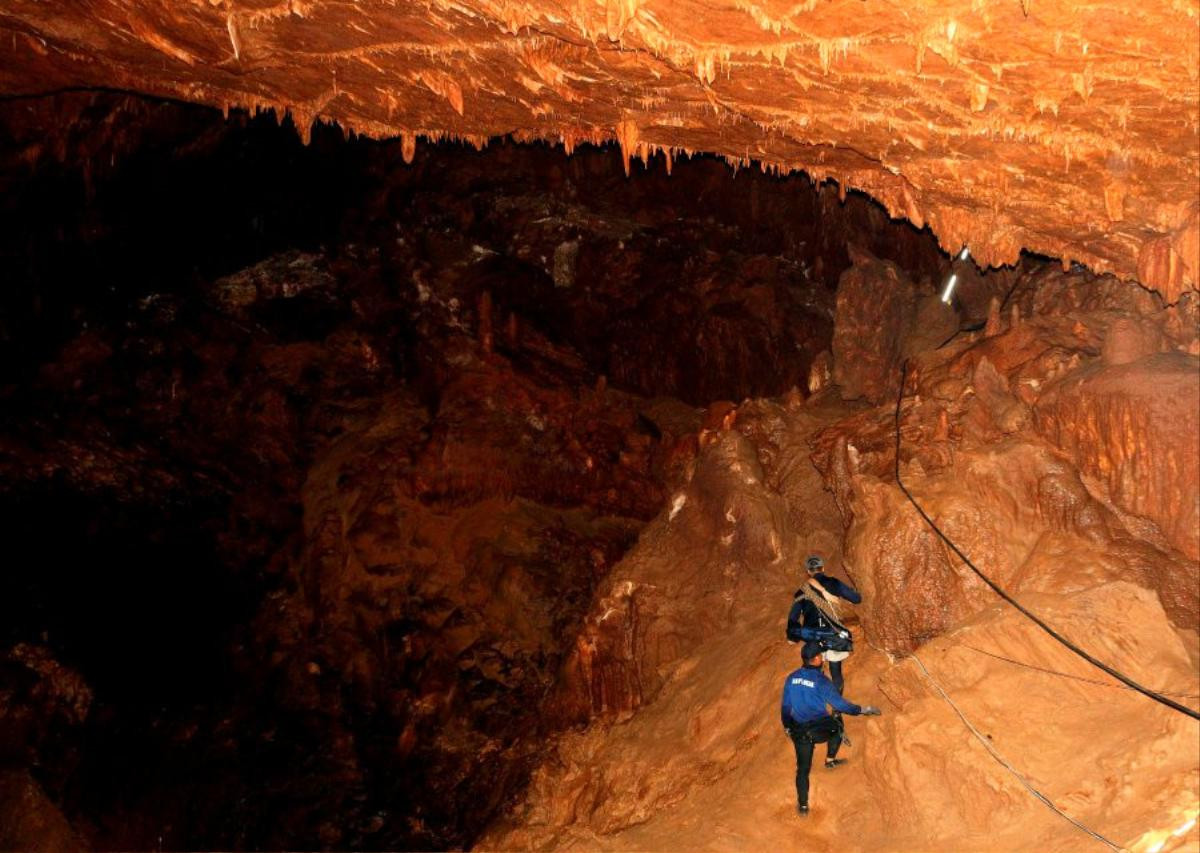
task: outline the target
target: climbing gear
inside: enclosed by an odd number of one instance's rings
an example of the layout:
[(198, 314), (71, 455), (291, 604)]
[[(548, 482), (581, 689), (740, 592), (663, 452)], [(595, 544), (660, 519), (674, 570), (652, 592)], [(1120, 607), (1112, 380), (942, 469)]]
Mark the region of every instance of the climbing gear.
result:
[(824, 566), (824, 561), (820, 556), (812, 555), (807, 558), (806, 563), (807, 572), (814, 573), (819, 572)]
[(824, 617), (838, 628), (844, 630), (835, 598), (816, 580), (810, 578), (798, 592), (796, 597), (806, 597), (820, 611)]
[(843, 735), (844, 726), (839, 716), (826, 716), (804, 724), (793, 724), (784, 727), (791, 738), (814, 744), (823, 743)]
[(797, 813), (801, 816), (805, 816), (809, 814), (809, 806), (806, 804), (797, 804)]
[(852, 747), (853, 745), (852, 741), (846, 732), (842, 712), (834, 710), (831, 715), (836, 721), (842, 740), (842, 745), (848, 747)]
[(794, 594), (797, 600), (804, 599), (810, 602), (819, 611), (826, 622), (830, 623), (831, 628), (800, 628), (798, 639), (818, 642), (824, 650), (834, 653), (828, 659), (835, 662), (844, 659), (853, 649), (852, 635), (841, 622), (838, 606), (833, 597), (816, 579), (811, 579)]
[(846, 763), (846, 759), (837, 758), (825, 759), (825, 765), (826, 769), (832, 769), (837, 767)]

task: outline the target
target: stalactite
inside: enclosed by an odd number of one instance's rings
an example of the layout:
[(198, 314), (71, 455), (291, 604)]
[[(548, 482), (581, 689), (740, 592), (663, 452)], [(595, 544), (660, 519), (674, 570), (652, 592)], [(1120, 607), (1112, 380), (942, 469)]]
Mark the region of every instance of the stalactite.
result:
[[(1042, 6), (1033, 21), (1031, 0), (1017, 7), (972, 0), (942, 8), (872, 10), (870, 27), (845, 4), (804, 0), (798, 3), (734, 0), (709, 22), (680, 0), (574, 0), (560, 8), (513, 0), (458, 6), (448, 0), (421, 4), (385, 3), (367, 10), (323, 0), (290, 0), (247, 4), (213, 0), (202, 15), (134, 13), (127, 58), (98, 38), (95, 4), (74, 4), (57, 19), (42, 14), (42, 3), (14, 12), (17, 74), (36, 82), (41, 67), (62, 77), (69, 56), (92, 56), (97, 78), (232, 109), (291, 109), (301, 138), (310, 137), (304, 121), (335, 117), (350, 132), (382, 137), (466, 127), (465, 106), (472, 105), (471, 131), (543, 140), (566, 122), (582, 129), (564, 148), (612, 138), (613, 123), (634, 120), (656, 140), (654, 150), (625, 145), (627, 163), (675, 142), (737, 159), (739, 169), (750, 151), (767, 174), (784, 174), (791, 168), (761, 160), (793, 157), (792, 151), (821, 151), (831, 167), (867, 171), (853, 153), (860, 150), (921, 185), (923, 214), (952, 203), (958, 161), (965, 155), (1003, 159), (1027, 177), (1000, 189), (977, 182), (973, 242), (985, 244), (987, 211), (1013, 202), (1039, 214), (1020, 234), (1031, 250), (1047, 253), (1061, 234), (1081, 260), (1124, 276), (1137, 274), (1133, 234), (1159, 228), (1154, 212), (1194, 176), (1194, 142), (1200, 123), (1192, 110), (1172, 121), (1156, 114), (1200, 78), (1200, 50), (1193, 39), (1170, 38), (1194, 24), (1194, 15), (1173, 0), (1153, 0), (1123, 27), (1103, 33), (1067, 23), (1053, 6)], [(1036, 175), (1044, 162), (1044, 149), (1062, 153), (1064, 168), (1054, 177)], [(832, 68), (860, 46), (879, 53), (839, 67)], [(1116, 181), (1123, 187), (1107, 189), (1104, 208), (1095, 203), (1095, 191)], [(1054, 63), (1029, 65), (1028, 58), (1054, 51)], [(168, 72), (177, 63), (193, 63), (185, 76)], [(1064, 199), (1064, 205), (1039, 204), (1050, 193)], [(702, 83), (680, 87), (676, 71)], [(925, 72), (929, 49), (943, 60)], [(1199, 284), (1190, 268), (1183, 273), (1189, 287)], [(433, 103), (422, 90), (435, 93), (449, 109)], [(878, 180), (863, 174), (857, 187)]]
[(980, 112), (984, 110), (988, 101), (989, 87), (986, 83), (980, 82), (974, 84), (971, 89), (971, 110), (974, 112)]
[(988, 311), (984, 332), (984, 338), (990, 338), (995, 337), (1004, 331), (1001, 319), (1000, 308), (1000, 303), (998, 297), (993, 296), (990, 301)]
[(636, 123), (630, 118), (617, 123), (614, 133), (620, 147), (626, 177), (630, 175), (631, 159), (639, 144), (639, 129)]
[(604, 0), (605, 10), (605, 27), (607, 37), (614, 42), (620, 40), (627, 26), (633, 21), (637, 14), (640, 0)]

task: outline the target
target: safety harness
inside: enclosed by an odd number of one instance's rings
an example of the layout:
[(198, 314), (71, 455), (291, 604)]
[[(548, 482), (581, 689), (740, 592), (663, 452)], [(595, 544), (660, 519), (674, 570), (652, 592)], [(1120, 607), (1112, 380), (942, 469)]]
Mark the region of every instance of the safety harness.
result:
[(831, 594), (815, 579), (810, 578), (795, 594), (794, 600), (807, 600), (818, 610), (831, 627), (827, 629), (801, 629), (801, 638), (809, 639), (805, 635), (811, 632), (820, 636), (811, 637), (821, 643), (823, 647), (829, 650), (849, 652), (853, 648), (849, 630), (842, 624), (837, 604)]

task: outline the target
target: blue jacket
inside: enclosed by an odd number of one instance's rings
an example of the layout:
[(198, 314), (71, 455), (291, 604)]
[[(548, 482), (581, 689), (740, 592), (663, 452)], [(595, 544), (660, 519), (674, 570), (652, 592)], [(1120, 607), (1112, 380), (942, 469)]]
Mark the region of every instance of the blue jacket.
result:
[(781, 716), (784, 726), (809, 723), (829, 715), (826, 705), (831, 705), (837, 710), (850, 715), (861, 714), (861, 707), (844, 699), (820, 668), (806, 666), (792, 672), (785, 681), (782, 698)]
[[(787, 627), (787, 637), (791, 641), (818, 639), (821, 634), (839, 630), (843, 626), (832, 624), (811, 601), (801, 596), (804, 591), (803, 586), (796, 594), (796, 599), (789, 613)], [(859, 592), (835, 578), (820, 573), (813, 576), (814, 580), (830, 593), (854, 604), (860, 604), (863, 598)], [(802, 629), (809, 629), (802, 633)]]

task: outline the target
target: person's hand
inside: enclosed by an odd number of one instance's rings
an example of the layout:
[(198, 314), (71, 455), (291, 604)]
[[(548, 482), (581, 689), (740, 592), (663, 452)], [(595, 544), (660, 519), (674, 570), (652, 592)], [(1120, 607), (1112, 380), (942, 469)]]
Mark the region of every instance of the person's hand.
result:
[(880, 716), (882, 712), (878, 707), (872, 706), (864, 706), (862, 709), (861, 714), (867, 716)]

